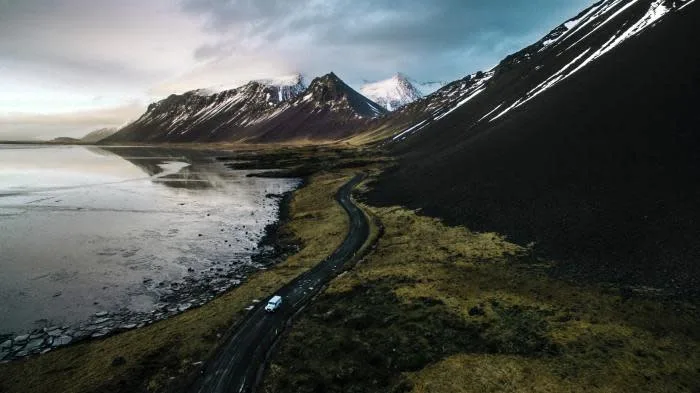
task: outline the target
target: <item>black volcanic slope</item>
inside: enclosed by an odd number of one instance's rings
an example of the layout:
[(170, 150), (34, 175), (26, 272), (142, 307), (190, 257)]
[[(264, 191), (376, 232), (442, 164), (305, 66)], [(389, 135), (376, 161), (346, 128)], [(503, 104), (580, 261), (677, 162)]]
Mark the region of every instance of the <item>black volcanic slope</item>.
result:
[[(521, 85), (533, 86), (538, 70), (550, 75), (573, 57), (627, 27), (631, 22), (614, 20), (575, 46), (569, 59), (558, 61), (560, 50), (539, 54), (534, 46), (506, 59), (497, 69), (487, 91), (457, 111), (392, 147), (401, 156), (399, 168), (385, 175), (370, 196), (376, 203), (401, 203), (478, 231), (497, 231), (522, 244), (534, 241), (543, 255), (563, 262), (564, 273), (600, 280), (649, 285), (697, 293), (700, 273), (700, 99), (700, 6), (696, 3), (668, 16), (639, 35), (628, 40), (557, 85), (500, 118), (490, 122), (478, 120), (502, 102), (511, 102), (524, 93)], [(649, 8), (648, 0), (620, 15), (632, 15), (635, 20)]]

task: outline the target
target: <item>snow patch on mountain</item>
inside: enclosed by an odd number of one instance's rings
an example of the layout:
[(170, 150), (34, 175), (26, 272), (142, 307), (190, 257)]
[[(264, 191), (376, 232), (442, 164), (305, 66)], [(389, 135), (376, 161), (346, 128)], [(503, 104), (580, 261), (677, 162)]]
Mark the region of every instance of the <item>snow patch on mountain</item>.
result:
[(290, 92), (289, 93), (278, 97), (279, 101), (284, 101), (289, 99), (292, 92), (295, 96), (304, 91), (306, 87), (304, 76), (299, 73), (287, 75), (253, 80), (243, 84), (239, 83), (229, 84), (221, 84), (202, 89), (194, 90), (193, 93), (203, 96), (208, 96), (239, 88), (249, 83), (255, 82), (265, 86), (279, 88), (280, 91)]
[(423, 94), (419, 89), (415, 87), (407, 77), (399, 73), (392, 77), (382, 81), (366, 84), (361, 87), (360, 91), (363, 95), (390, 111), (393, 111), (417, 100), (421, 98)]

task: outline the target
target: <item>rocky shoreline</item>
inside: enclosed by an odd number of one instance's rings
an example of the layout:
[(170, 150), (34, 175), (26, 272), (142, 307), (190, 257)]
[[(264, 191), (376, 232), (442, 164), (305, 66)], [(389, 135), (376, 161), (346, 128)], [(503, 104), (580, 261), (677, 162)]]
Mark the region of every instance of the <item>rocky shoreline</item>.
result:
[(5, 363), (30, 356), (43, 354), (60, 347), (72, 345), (89, 340), (103, 338), (127, 331), (140, 328), (174, 316), (193, 308), (200, 307), (220, 295), (238, 286), (253, 272), (263, 270), (284, 260), (290, 254), (298, 251), (298, 245), (280, 233), (281, 226), (287, 220), (292, 191), (282, 195), (268, 193), (267, 197), (279, 200), (279, 209), (278, 220), (266, 226), (264, 235), (258, 244), (257, 253), (250, 256), (250, 261), (246, 263), (219, 263), (214, 267), (198, 272), (190, 267), (188, 276), (181, 280), (170, 282), (165, 281), (156, 283), (149, 279), (145, 279), (143, 284), (158, 296), (158, 302), (151, 312), (134, 312), (124, 308), (115, 312), (101, 311), (96, 313), (87, 321), (74, 326), (64, 325), (48, 326), (20, 335), (10, 334), (0, 335), (0, 363)]

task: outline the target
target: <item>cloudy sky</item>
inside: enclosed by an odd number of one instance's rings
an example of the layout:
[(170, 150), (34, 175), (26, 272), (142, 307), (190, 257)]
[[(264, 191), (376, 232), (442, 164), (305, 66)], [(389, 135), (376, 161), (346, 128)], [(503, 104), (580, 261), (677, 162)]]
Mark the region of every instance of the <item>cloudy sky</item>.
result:
[(538, 39), (556, 26), (593, 2), (589, 0), (148, 0), (0, 0), (0, 139), (27, 139), (60, 136), (80, 136), (96, 128), (119, 125), (138, 116), (149, 102), (175, 92), (222, 84), (234, 86), (249, 80), (300, 72), (311, 77), (334, 71), (353, 86), (359, 87), (363, 81), (385, 79), (399, 70), (420, 81), (450, 81), (494, 65), (503, 57)]

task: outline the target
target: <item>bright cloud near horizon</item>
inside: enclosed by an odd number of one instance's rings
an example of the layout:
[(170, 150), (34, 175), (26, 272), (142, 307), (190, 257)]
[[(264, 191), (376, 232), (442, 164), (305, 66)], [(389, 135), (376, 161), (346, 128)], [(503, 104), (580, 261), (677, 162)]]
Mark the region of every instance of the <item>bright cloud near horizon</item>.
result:
[(539, 39), (550, 30), (591, 4), (592, 0), (402, 0), (56, 0), (0, 0), (0, 139), (45, 139), (60, 136), (79, 137), (97, 128), (118, 126), (139, 116), (149, 102), (174, 93), (221, 84), (235, 86), (253, 79), (267, 78), (299, 72), (311, 78), (332, 71), (358, 89), (363, 81), (384, 79), (400, 71), (419, 81), (450, 81), (492, 66), (505, 56)]

